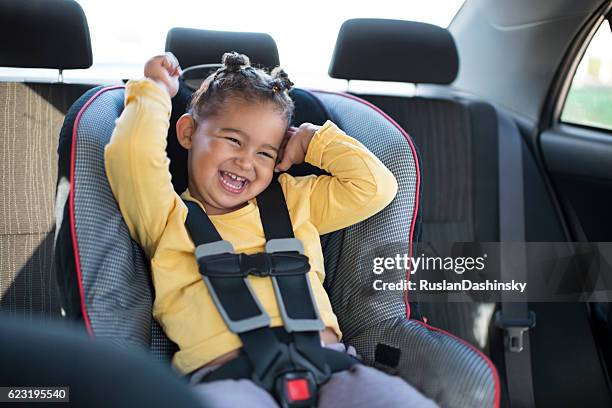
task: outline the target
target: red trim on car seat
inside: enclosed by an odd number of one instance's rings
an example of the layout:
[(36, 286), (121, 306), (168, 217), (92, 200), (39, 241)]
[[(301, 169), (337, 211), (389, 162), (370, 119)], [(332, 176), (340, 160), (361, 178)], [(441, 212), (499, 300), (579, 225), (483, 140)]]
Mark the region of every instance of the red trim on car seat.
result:
[[(376, 106), (369, 102), (353, 95), (341, 92), (326, 91), (320, 90), (313, 90), (313, 92), (332, 94), (346, 97), (361, 103), (371, 108), (380, 114), (399, 130), (405, 137), (409, 144), (415, 161), (416, 175), (415, 204), (411, 223), (409, 241), (409, 257), (412, 257), (412, 246), (414, 230), (415, 225), (419, 208), (420, 174), (420, 169), (416, 149), (410, 137), (406, 131), (386, 113)], [(408, 299), (408, 293), (405, 289), (404, 294), (404, 300), (406, 308), (406, 318), (410, 319), (410, 307)], [(411, 264), (407, 271), (406, 280), (409, 281), (411, 274)]]
[(495, 398), (493, 408), (500, 408), (500, 396), (501, 392), (499, 375), (496, 368), (490, 359), (481, 351), (476, 347), (462, 339), (444, 330), (427, 324), (418, 320), (413, 320), (430, 330), (444, 334), (453, 338), (458, 341), (462, 343), (474, 351), (479, 354), (489, 367), (493, 374), (495, 382)]
[(70, 225), (77, 277), (80, 295), (81, 310), (87, 331), (92, 339), (94, 336), (93, 332), (85, 304), (85, 300), (83, 287), (79, 253), (77, 239), (75, 222), (74, 203), (75, 180), (74, 176), (76, 156), (76, 136), (79, 122), (82, 115), (88, 107), (98, 96), (107, 91), (124, 87), (122, 86), (113, 86), (104, 88), (99, 91), (87, 101), (83, 107), (79, 111), (76, 117), (73, 125), (71, 145), (70, 172), (70, 180), (71, 186), (69, 194), (69, 203)]

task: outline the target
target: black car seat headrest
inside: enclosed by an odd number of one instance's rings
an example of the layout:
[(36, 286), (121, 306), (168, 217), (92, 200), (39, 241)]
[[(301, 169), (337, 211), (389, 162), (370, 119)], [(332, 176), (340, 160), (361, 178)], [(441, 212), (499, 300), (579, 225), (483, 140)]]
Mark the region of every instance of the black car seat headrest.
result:
[(183, 68), (206, 64), (216, 64), (221, 63), (221, 57), (225, 52), (234, 51), (245, 54), (249, 57), (252, 65), (268, 68), (279, 66), (279, 55), (275, 41), (270, 35), (263, 33), (235, 32), (219, 31), (183, 28), (173, 28), (167, 33), (165, 50), (174, 53)]
[(90, 37), (87, 21), (81, 6), (73, 0), (32, 0), (24, 1), (0, 0), (0, 66), (9, 67), (28, 68), (75, 69), (86, 69), (92, 65), (92, 53)]
[(329, 71), (330, 77), (351, 80), (366, 80), (440, 84), (450, 84), (457, 77), (459, 61), (456, 45), (449, 31), (443, 28), (430, 24), (408, 21), (381, 19), (352, 19), (344, 22), (339, 32)]

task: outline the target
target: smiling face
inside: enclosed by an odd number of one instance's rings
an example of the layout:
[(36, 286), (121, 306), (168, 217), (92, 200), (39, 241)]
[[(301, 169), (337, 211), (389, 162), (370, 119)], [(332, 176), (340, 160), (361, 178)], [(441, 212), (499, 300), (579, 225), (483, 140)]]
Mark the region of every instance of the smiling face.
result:
[(200, 201), (209, 215), (222, 214), (234, 211), (245, 206), (249, 200), (261, 193), (271, 182), (278, 154), (287, 126), (286, 119), (271, 102), (250, 102), (233, 98), (227, 101), (219, 112), (196, 123), (190, 115), (183, 115), (177, 124), (177, 136), (182, 146), (189, 150), (188, 161), (189, 190), (192, 196)]

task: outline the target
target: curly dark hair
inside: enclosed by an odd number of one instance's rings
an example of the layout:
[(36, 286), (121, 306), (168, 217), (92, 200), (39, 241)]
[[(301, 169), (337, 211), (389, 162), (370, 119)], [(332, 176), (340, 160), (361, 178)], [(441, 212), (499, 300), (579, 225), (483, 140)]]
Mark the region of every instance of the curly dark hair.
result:
[(222, 62), (223, 66), (208, 76), (192, 97), (189, 107), (189, 112), (198, 120), (217, 114), (228, 98), (236, 98), (251, 102), (272, 102), (278, 109), (279, 113), (285, 116), (288, 127), (291, 122), (294, 110), (294, 104), (288, 94), (294, 84), (289, 79), (285, 71), (278, 66), (269, 73), (262, 69), (251, 66), (249, 58), (245, 55), (233, 51), (222, 55)]

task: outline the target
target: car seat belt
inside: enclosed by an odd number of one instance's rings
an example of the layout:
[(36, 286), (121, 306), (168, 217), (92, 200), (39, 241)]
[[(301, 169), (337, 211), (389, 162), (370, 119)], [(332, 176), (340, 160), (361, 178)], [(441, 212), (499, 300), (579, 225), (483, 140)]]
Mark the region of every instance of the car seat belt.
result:
[[(201, 274), (220, 313), (229, 329), (238, 335), (243, 344), (242, 355), (209, 374), (202, 380), (211, 381), (227, 378), (247, 378), (252, 379), (275, 396), (282, 406), (309, 406), (316, 403), (316, 386), (327, 381), (333, 372), (341, 371), (357, 363), (355, 359), (345, 354), (321, 347), (319, 332), (325, 327), (319, 316), (306, 273), (311, 269), (307, 257), (303, 255), (302, 243), (294, 237), (290, 217), (280, 185), (275, 177), (269, 187), (256, 198), (266, 239), (266, 252), (254, 254), (234, 254), (232, 244), (223, 240), (206, 214), (195, 202), (184, 201), (189, 209), (186, 224), (196, 247), (196, 256)], [(270, 318), (254, 294), (247, 279), (248, 275), (267, 276), (271, 278), (285, 331), (284, 335), (270, 328)], [(292, 393), (292, 385), (307, 393)], [(299, 395), (295, 402), (292, 396)]]
[[(500, 239), (500, 280), (516, 280), (527, 283), (527, 271), (524, 198), (522, 146), (522, 139), (516, 124), (508, 115), (497, 110), (499, 143), (498, 147)], [(535, 313), (529, 310), (526, 295), (523, 301), (509, 301), (502, 290), (500, 310), (495, 315), (496, 325), (504, 330), (504, 356), (509, 399), (511, 407), (530, 408), (535, 406), (530, 349), (529, 330), (535, 326)], [(508, 253), (508, 244), (503, 242), (512, 242), (512, 255)]]

